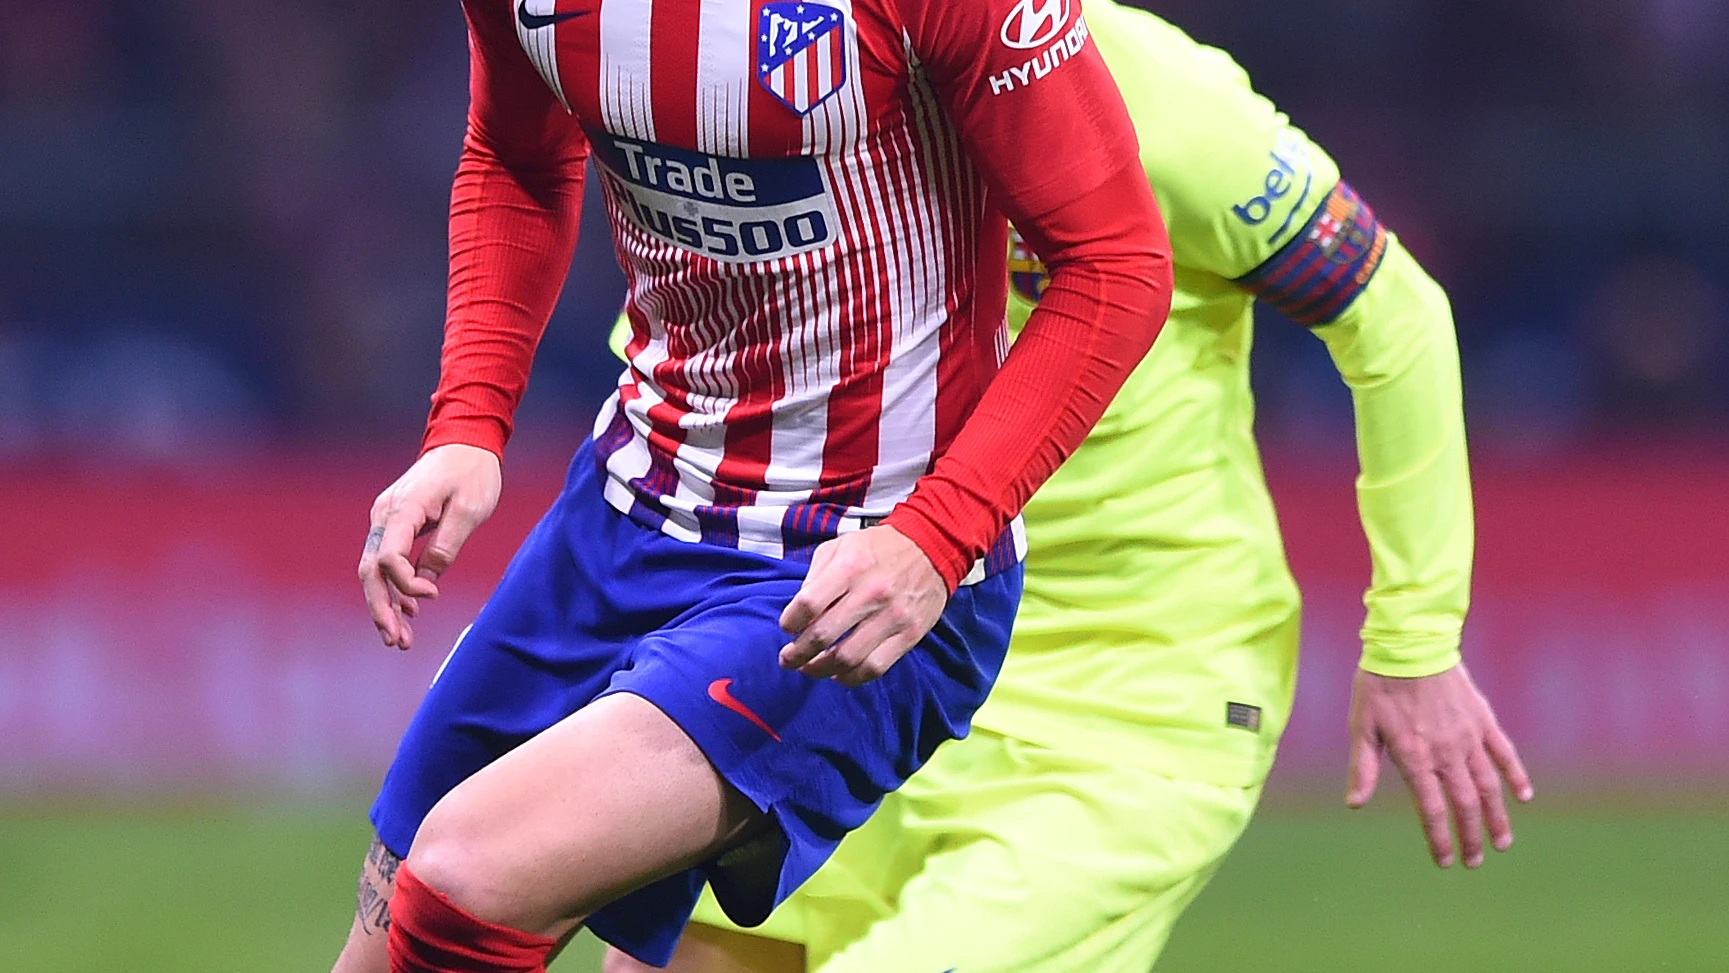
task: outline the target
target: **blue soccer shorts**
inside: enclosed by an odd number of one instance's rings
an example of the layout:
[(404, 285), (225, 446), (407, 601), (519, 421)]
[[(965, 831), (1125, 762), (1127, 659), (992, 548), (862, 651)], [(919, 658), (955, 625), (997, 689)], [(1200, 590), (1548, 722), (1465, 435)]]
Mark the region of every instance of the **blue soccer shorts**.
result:
[(648, 964), (667, 962), (705, 883), (712, 882), (721, 907), (740, 925), (757, 925), (828, 858), (838, 843), (927, 760), (942, 741), (965, 735), (1002, 663), (1022, 588), (1019, 564), (957, 590), (932, 632), (881, 678), (855, 689), (780, 668), (778, 651), (788, 641), (777, 620), (800, 586), (809, 564), (672, 538), (616, 511), (605, 502), (591, 444), (577, 452), (563, 492), (523, 544), (496, 589), (439, 673), (402, 740), (370, 817), (384, 846), (406, 857), (421, 821), (440, 798), (480, 768), (602, 695), (628, 691), (656, 705), (689, 735), (725, 779), (775, 820), (780, 832), (780, 867), (730, 869), (712, 862), (637, 890), (594, 913), (586, 923), (599, 937)]

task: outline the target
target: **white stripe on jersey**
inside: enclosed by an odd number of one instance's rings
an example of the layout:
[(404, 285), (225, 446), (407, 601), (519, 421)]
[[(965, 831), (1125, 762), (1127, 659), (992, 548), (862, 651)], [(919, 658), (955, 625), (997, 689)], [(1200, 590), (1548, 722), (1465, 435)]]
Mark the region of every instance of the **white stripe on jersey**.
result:
[[(920, 71), (910, 84), (913, 120), (908, 136), (918, 141), (917, 149), (908, 155), (914, 164), (913, 177), (893, 206), (913, 214), (912, 225), (918, 234), (911, 258), (921, 261), (920, 270), (899, 275), (909, 283), (901, 295), (915, 314), (929, 315), (926, 320), (910, 320), (896, 330), (894, 354), (885, 377), (884, 416), (933, 418), (929, 423), (898, 421), (885, 431), (884, 456), (909, 457), (891, 466), (878, 467), (870, 501), (905, 496), (925, 470), (910, 457), (929, 454), (934, 447), (939, 347), (935, 341), (906, 347), (907, 340), (941, 325), (946, 315), (942, 293), (933, 290), (960, 269), (951, 265), (950, 256), (976, 253), (976, 210), (983, 208), (975, 177), (957, 134), (941, 109), (926, 79)], [(1007, 325), (999, 325), (1005, 342)]]
[[(650, 467), (650, 457), (645, 440), (641, 435), (633, 434), (628, 442), (607, 458), (605, 466), (607, 475), (603, 483), (603, 497), (618, 510), (628, 512), (636, 497), (627, 482), (647, 473)], [(606, 431), (621, 408), (619, 396), (614, 395), (608, 399), (596, 419), (594, 434), (597, 439)]]
[(741, 158), (749, 155), (748, 107), (750, 78), (754, 75), (755, 30), (750, 15), (750, 0), (701, 0), (697, 62), (697, 147), (704, 152)]
[(600, 5), (600, 99), (603, 123), (608, 131), (647, 141), (656, 139), (650, 102), (650, 27), (653, 0), (605, 0)]

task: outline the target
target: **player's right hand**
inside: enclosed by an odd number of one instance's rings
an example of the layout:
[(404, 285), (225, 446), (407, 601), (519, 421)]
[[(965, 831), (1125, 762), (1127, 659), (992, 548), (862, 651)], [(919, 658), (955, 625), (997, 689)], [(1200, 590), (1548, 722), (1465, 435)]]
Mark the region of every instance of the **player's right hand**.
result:
[[(438, 597), (437, 579), (452, 565), (466, 539), (495, 509), (501, 490), (500, 463), (492, 452), (476, 447), (452, 443), (430, 450), (376, 499), (371, 511), (371, 526), (357, 571), (372, 619), (385, 645), (405, 650), (412, 648), (413, 632), (409, 619), (418, 614), (418, 599)], [(417, 558), (410, 559), (416, 539), (429, 531), (431, 535)]]

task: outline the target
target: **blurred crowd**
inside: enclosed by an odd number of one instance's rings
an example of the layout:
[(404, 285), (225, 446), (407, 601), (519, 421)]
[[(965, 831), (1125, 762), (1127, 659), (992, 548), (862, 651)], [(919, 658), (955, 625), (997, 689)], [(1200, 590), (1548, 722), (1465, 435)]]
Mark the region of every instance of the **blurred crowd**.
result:
[[(435, 374), (443, 295), (444, 210), (465, 108), (466, 51), (459, 5), (373, 0), (0, 0), (0, 460), (36, 455), (181, 456), (264, 442), (389, 442), (410, 451)], [(1450, 290), (1458, 313), (1471, 419), (1480, 444), (1566, 450), (1607, 437), (1725, 435), (1729, 361), (1729, 5), (1720, 0), (1153, 0), (1143, 4), (1235, 54), (1265, 91), (1334, 153), (1355, 185)], [(523, 422), (527, 436), (589, 415), (616, 372), (601, 339), (622, 293), (598, 213), (591, 205), (583, 245), (540, 359)], [(1263, 327), (1258, 377), (1267, 429), (1296, 435), (1349, 420), (1324, 355), (1292, 325)]]

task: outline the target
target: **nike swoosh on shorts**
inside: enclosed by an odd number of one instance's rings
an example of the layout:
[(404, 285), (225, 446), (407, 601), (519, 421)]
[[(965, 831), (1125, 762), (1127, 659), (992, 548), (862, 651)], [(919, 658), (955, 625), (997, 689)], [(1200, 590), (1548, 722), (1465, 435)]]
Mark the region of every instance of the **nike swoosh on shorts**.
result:
[(748, 720), (766, 733), (777, 742), (781, 742), (781, 737), (770, 725), (743, 703), (734, 697), (730, 692), (731, 678), (716, 679), (708, 688), (708, 694), (712, 700)]

